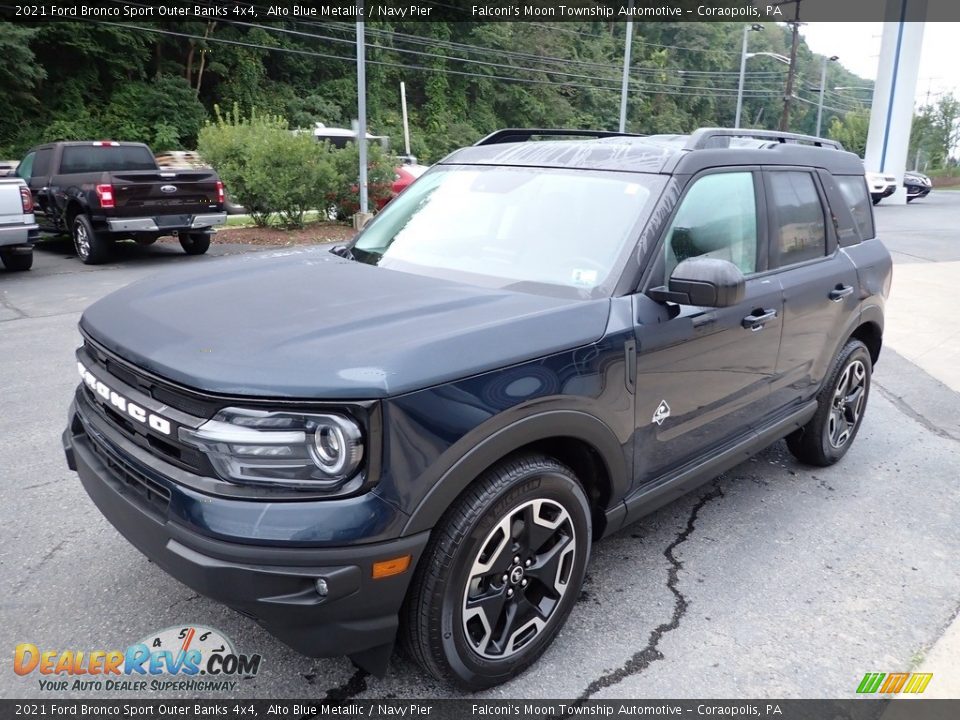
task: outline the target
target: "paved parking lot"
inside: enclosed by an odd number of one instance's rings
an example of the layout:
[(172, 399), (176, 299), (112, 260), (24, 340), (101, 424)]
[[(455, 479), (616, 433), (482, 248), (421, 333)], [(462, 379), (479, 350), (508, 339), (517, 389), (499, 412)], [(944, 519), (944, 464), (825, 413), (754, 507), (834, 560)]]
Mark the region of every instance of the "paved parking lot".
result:
[[(917, 665), (960, 609), (960, 485), (960, 400), (954, 391), (909, 361), (913, 313), (891, 311), (890, 346), (881, 357), (864, 427), (845, 461), (830, 469), (798, 466), (781, 442), (706, 486), (595, 546), (585, 589), (562, 634), (538, 665), (515, 681), (484, 694), (488, 697), (850, 697), (865, 672), (907, 670)], [(397, 656), (386, 679), (371, 678), (344, 659), (312, 660), (287, 649), (247, 619), (193, 593), (148, 562), (101, 517), (65, 464), (58, 440), (77, 377), (73, 357), (79, 311), (106, 293), (143, 276), (214, 258), (186, 258), (175, 244), (129, 249), (122, 263), (86, 268), (61, 244), (41, 248), (31, 273), (0, 275), (0, 514), (5, 536), (0, 548), (0, 579), (7, 590), (0, 601), (0, 648), (9, 657), (16, 642), (32, 642), (49, 649), (115, 649), (169, 626), (193, 622), (222, 629), (242, 652), (263, 654), (262, 672), (239, 691), (247, 697), (444, 697), (452, 692)], [(954, 222), (960, 215), (960, 193), (940, 192), (909, 207), (878, 207), (877, 223), (895, 257), (894, 292), (909, 298), (916, 271), (906, 266), (947, 264), (945, 286), (960, 286), (960, 273), (948, 265), (960, 257)], [(0, 697), (40, 696), (36, 678), (18, 678), (6, 663), (0, 670)], [(947, 296), (938, 304), (924, 304), (925, 317), (953, 323)], [(213, 246), (211, 254), (257, 251), (247, 246)], [(941, 351), (958, 353), (950, 343)]]

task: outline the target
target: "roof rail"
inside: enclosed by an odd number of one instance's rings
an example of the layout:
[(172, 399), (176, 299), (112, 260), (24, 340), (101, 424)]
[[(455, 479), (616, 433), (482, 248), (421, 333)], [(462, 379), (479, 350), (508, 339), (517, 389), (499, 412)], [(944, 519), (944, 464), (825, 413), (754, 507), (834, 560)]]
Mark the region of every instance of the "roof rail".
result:
[(818, 147), (825, 147), (840, 150), (845, 150), (839, 141), (808, 135), (766, 130), (759, 130), (736, 128), (701, 128), (692, 133), (689, 137), (684, 149), (691, 150), (725, 147), (729, 147), (729, 138), (747, 138), (772, 141), (783, 144), (789, 143), (802, 144), (808, 144)]
[(474, 146), (490, 145), (517, 142), (526, 142), (535, 137), (584, 137), (595, 138), (618, 137), (644, 137), (638, 134), (609, 131), (565, 129), (532, 129), (508, 128), (495, 131), (476, 142)]

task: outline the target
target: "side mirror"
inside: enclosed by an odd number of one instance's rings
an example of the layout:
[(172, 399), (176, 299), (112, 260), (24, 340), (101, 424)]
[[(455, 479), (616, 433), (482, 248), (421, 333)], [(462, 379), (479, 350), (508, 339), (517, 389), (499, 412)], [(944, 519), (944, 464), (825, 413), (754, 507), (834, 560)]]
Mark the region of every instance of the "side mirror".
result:
[(659, 302), (673, 302), (678, 304), (708, 307), (727, 307), (737, 304), (743, 299), (745, 292), (745, 279), (738, 267), (729, 261), (706, 257), (696, 257), (684, 260), (677, 265), (669, 279), (667, 287), (652, 288), (648, 293), (651, 298)]

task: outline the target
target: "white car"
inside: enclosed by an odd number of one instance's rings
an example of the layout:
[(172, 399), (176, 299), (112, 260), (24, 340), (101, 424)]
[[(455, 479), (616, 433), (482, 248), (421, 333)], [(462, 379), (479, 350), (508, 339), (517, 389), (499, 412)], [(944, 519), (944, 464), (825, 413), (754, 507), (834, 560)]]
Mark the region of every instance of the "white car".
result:
[(865, 176), (873, 204), (875, 205), (885, 198), (890, 196), (897, 190), (897, 185), (895, 176), (886, 174), (871, 172), (867, 171)]

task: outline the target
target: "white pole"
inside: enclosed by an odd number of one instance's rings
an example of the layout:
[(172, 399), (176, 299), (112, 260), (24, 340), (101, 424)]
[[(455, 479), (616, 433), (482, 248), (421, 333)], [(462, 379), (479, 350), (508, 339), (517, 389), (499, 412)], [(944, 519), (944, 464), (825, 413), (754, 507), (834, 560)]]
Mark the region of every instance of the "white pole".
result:
[(621, 95), (619, 121), (619, 132), (625, 132), (626, 124), (627, 104), (628, 86), (632, 41), (633, 29), (632, 12), (634, 4), (633, 0), (630, 0), (629, 6), (631, 14), (626, 26), (626, 34), (622, 75)]
[(747, 58), (748, 32), (750, 31), (750, 26), (746, 25), (743, 30), (742, 47), (737, 100), (734, 128), (741, 128), (741, 119), (743, 100), (745, 73), (745, 66)]
[[(359, 173), (360, 213), (368, 213), (367, 147), (366, 142), (367, 127), (366, 122), (366, 110), (365, 51), (364, 20), (357, 20), (356, 25), (356, 48), (358, 103), (358, 124), (357, 139), (359, 151)], [(363, 0), (357, 0), (357, 5), (359, 12), (359, 17), (363, 17)]]
[(405, 153), (408, 157), (411, 153), (410, 146), (409, 128), (408, 121), (407, 106), (405, 90), (405, 83), (401, 80), (400, 87), (402, 117), (404, 137)]
[(822, 66), (821, 80), (819, 94), (819, 100), (816, 125), (816, 130), (815, 135), (819, 137), (821, 133), (821, 124), (824, 102), (824, 98), (826, 77), (828, 58), (824, 55)]

